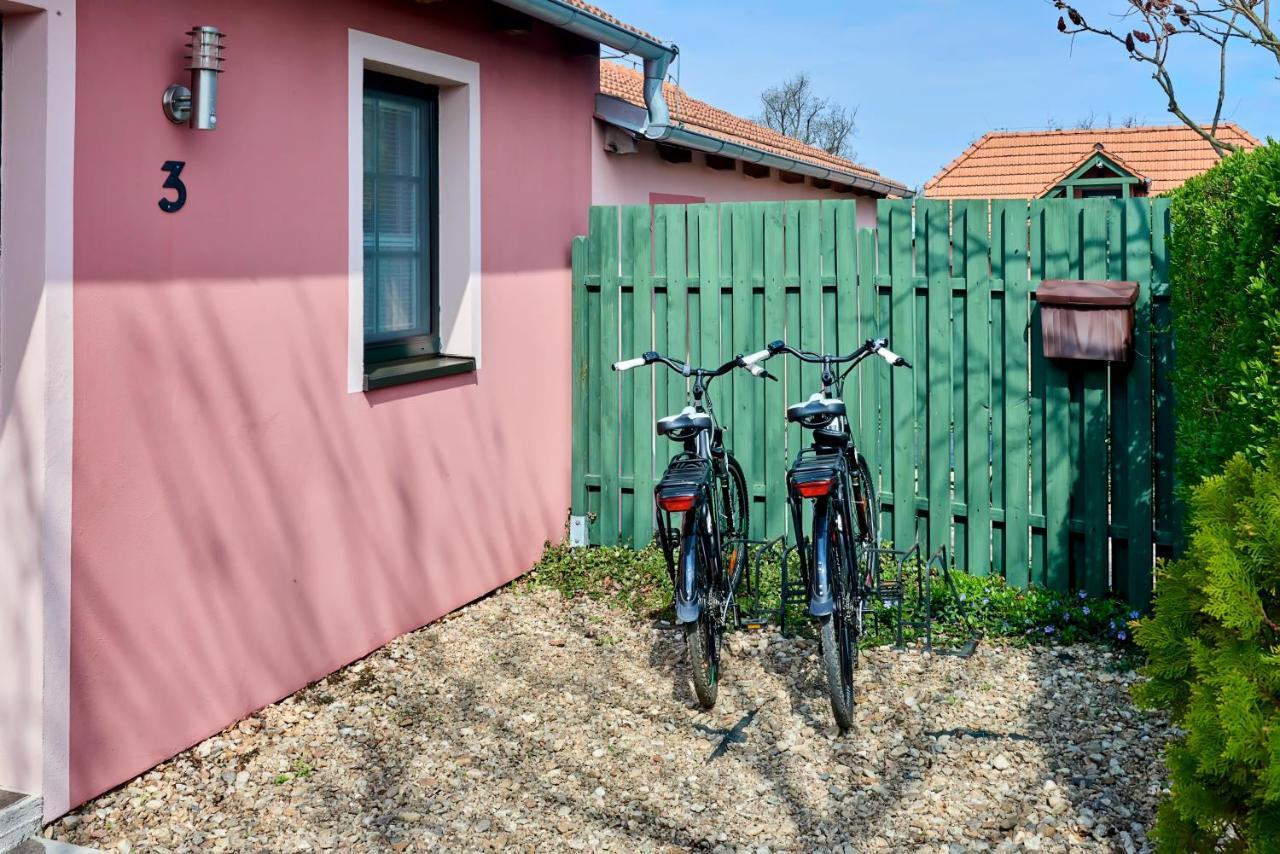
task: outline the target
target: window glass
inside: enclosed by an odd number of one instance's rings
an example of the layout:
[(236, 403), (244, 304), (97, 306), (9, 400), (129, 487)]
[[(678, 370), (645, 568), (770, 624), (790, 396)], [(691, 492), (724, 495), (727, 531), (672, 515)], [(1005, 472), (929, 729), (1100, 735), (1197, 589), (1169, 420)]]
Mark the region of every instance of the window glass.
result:
[(434, 223), (435, 91), (430, 87), (367, 72), (363, 116), (364, 167), (363, 198), (364, 294), (364, 323), (366, 348), (375, 347), (382, 358), (396, 358), (435, 351), (435, 308)]

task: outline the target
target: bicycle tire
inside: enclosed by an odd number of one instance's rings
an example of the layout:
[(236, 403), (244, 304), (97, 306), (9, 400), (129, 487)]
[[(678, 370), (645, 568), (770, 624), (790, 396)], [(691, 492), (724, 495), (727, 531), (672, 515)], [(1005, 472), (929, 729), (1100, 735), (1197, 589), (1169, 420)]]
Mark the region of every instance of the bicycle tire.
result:
[(718, 629), (715, 611), (705, 594), (710, 582), (707, 555), (708, 544), (705, 538), (698, 536), (696, 550), (699, 556), (698, 573), (703, 589), (703, 606), (696, 621), (683, 625), (695, 695), (702, 708), (709, 709), (714, 706), (718, 697), (719, 659), (719, 644), (722, 627)]
[(823, 665), (834, 718), (840, 731), (844, 732), (852, 726), (854, 713), (853, 671), (858, 667), (858, 640), (855, 610), (858, 606), (856, 587), (852, 587), (846, 540), (836, 521), (840, 510), (833, 504), (825, 521), (830, 526), (827, 541), (830, 552), (825, 563), (830, 569), (834, 603), (832, 613), (821, 620), (820, 633)]
[(722, 563), (729, 578), (733, 576), (738, 561), (745, 557), (744, 553), (750, 530), (749, 505), (745, 475), (734, 455), (726, 453), (727, 484), (730, 494), (729, 505), (730, 513), (726, 515), (721, 507), (719, 524), (721, 533)]
[(878, 529), (880, 509), (874, 481), (865, 457), (861, 454), (856, 454), (854, 473), (857, 482), (857, 486), (865, 506), (860, 508), (854, 515), (858, 529), (860, 552), (857, 556), (860, 579), (866, 588), (874, 588), (879, 585), (880, 573), (880, 542)]

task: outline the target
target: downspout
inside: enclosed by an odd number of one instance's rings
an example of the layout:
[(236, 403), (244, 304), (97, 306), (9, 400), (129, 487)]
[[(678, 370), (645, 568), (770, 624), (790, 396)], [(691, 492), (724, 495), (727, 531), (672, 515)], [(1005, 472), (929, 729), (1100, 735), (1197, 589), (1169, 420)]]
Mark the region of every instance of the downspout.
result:
[(642, 131), (644, 137), (655, 140), (663, 138), (670, 127), (670, 112), (664, 96), (663, 83), (670, 66), (678, 54), (678, 48), (614, 23), (560, 0), (494, 0), (500, 4), (589, 40), (641, 58), (644, 62), (644, 97), (648, 119)]

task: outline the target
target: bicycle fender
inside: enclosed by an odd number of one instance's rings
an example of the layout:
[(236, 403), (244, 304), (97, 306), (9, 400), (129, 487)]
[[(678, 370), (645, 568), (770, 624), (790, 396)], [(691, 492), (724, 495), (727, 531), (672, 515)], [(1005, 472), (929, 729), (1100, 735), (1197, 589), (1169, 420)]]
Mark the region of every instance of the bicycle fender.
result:
[(809, 612), (812, 617), (820, 618), (828, 616), (834, 611), (834, 601), (832, 592), (829, 553), (831, 547), (829, 531), (828, 514), (829, 502), (824, 499), (815, 504), (813, 522), (814, 566), (809, 594)]
[(696, 524), (690, 524), (684, 533), (680, 556), (675, 594), (675, 612), (677, 624), (693, 623), (699, 619), (702, 603), (698, 587), (698, 568), (697, 553), (700, 546), (700, 533)]

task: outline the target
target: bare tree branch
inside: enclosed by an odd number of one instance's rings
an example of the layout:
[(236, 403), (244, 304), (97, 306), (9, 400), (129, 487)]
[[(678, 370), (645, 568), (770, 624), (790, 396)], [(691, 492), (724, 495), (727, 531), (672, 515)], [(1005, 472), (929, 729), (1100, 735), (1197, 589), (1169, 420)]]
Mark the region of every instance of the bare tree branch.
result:
[(806, 73), (801, 72), (777, 86), (767, 89), (761, 96), (762, 111), (757, 120), (760, 124), (836, 155), (852, 159), (856, 156), (851, 147), (852, 136), (856, 133), (856, 120), (857, 108), (849, 109), (814, 93), (811, 81)]
[[(1135, 26), (1126, 30), (1089, 24), (1079, 10), (1063, 0), (1052, 0), (1054, 6), (1066, 14), (1058, 18), (1058, 31), (1071, 36), (1084, 33), (1105, 37), (1122, 45), (1132, 60), (1152, 66), (1153, 78), (1167, 98), (1169, 112), (1207, 141), (1221, 158), (1239, 147), (1221, 138), (1218, 133), (1227, 91), (1228, 70), (1227, 55), (1232, 43), (1244, 43), (1267, 50), (1280, 65), (1280, 39), (1271, 25), (1269, 0), (1127, 0), (1125, 12), (1119, 16), (1126, 28), (1131, 21)], [(1193, 120), (1180, 105), (1168, 61), (1173, 39), (1185, 35), (1204, 39), (1218, 47), (1218, 90), (1213, 119), (1208, 128)]]

